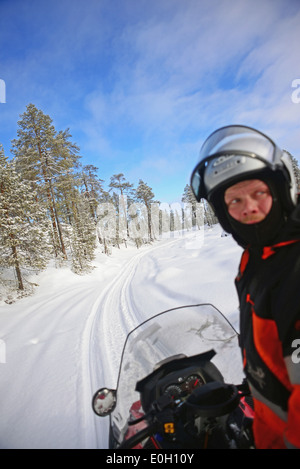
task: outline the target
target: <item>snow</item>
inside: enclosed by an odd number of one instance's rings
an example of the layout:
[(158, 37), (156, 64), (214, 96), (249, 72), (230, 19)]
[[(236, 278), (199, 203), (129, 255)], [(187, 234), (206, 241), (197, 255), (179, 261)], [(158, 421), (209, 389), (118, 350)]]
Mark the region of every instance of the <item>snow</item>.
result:
[(174, 235), (137, 249), (132, 246), (113, 249), (111, 256), (106, 256), (99, 251), (92, 272), (83, 276), (74, 275), (69, 269), (49, 268), (33, 280), (40, 285), (33, 295), (9, 305), (3, 303), (0, 308), (0, 449), (80, 449), (107, 448), (108, 418), (99, 418), (92, 412), (91, 399), (95, 391), (102, 386), (115, 387), (123, 344), (128, 332), (143, 320), (166, 309), (188, 304), (211, 303), (221, 310), (234, 326), (238, 328), (238, 301), (234, 285), (234, 280), (242, 251), (230, 236), (224, 237), (219, 225), (204, 230)]

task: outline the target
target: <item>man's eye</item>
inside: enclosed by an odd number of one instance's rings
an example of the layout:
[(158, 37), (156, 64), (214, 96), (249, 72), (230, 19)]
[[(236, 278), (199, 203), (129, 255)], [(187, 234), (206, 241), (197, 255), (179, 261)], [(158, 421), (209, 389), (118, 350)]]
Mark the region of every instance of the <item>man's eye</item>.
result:
[(259, 198), (260, 197), (268, 194), (268, 191), (262, 190), (261, 191), (257, 191), (256, 194)]

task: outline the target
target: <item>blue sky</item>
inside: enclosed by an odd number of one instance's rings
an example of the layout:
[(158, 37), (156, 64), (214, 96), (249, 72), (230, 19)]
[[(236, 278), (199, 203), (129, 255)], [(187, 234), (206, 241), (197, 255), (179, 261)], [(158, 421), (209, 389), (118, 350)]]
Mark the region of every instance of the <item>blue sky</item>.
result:
[(158, 200), (169, 203), (180, 200), (205, 138), (218, 127), (234, 123), (254, 126), (267, 133), (281, 146), (291, 152), (296, 158), (300, 157), (300, 21), (300, 2), (296, 0), (32, 0), (0, 0), (0, 79), (5, 82), (5, 102), (0, 102), (0, 141), (4, 147), (6, 155), (10, 156), (10, 141), (16, 137), (17, 122), (29, 103), (33, 103), (51, 117), (57, 130), (70, 129), (72, 140), (79, 145), (83, 164), (93, 164), (99, 168), (99, 177), (109, 184), (111, 175), (122, 172), (136, 186), (140, 177), (151, 186)]

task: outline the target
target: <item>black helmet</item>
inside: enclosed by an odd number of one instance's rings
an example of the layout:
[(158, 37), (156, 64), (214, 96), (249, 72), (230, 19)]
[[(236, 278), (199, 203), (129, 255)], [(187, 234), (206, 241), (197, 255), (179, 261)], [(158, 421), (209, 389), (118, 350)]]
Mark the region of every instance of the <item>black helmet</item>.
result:
[(296, 184), (291, 161), (289, 154), (279, 148), (268, 136), (253, 128), (239, 125), (233, 125), (219, 128), (209, 136), (201, 148), (199, 161), (194, 170), (191, 177), (191, 187), (198, 202), (202, 198), (206, 199), (212, 206), (221, 224), (226, 231), (232, 232), (232, 228), (225, 204), (223, 202), (225, 189), (238, 182), (248, 179), (260, 179), (266, 181), (277, 198), (284, 213), (290, 213), (296, 204), (297, 198)]

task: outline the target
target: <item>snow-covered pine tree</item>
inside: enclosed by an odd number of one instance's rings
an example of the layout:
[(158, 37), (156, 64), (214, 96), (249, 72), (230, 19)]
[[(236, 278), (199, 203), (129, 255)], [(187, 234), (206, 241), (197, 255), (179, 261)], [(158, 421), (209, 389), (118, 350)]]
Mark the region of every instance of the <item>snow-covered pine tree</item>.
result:
[[(182, 202), (189, 205), (191, 208), (191, 215), (188, 210), (184, 210), (184, 218), (185, 216), (184, 224), (187, 228), (191, 223), (192, 227), (197, 226), (199, 230), (204, 222), (203, 218), (203, 214), (204, 206), (203, 201), (198, 203), (193, 193), (190, 185), (186, 184), (182, 198)], [(188, 218), (188, 220), (185, 219)]]
[(111, 246), (115, 245), (119, 247), (119, 229), (117, 229), (117, 211), (116, 207), (117, 203), (114, 203), (113, 198), (108, 192), (104, 193), (101, 201), (97, 207), (97, 237), (99, 242), (103, 247), (103, 251), (106, 255), (110, 255), (111, 251)]
[(38, 199), (41, 201), (46, 202), (52, 225), (53, 232), (52, 236), (55, 255), (57, 256), (62, 255), (65, 259), (67, 257), (60, 220), (58, 215), (57, 204), (55, 196), (55, 190), (56, 180), (59, 175), (72, 171), (78, 162), (78, 147), (69, 140), (70, 135), (68, 130), (64, 131), (56, 132), (55, 128), (50, 117), (39, 110), (33, 104), (29, 104), (18, 123), (18, 127), (17, 134), (18, 138), (12, 141), (12, 151), (15, 156), (16, 169), (22, 174), (22, 178), (30, 182), (32, 188), (36, 191)]
[(127, 195), (128, 197), (132, 197), (133, 193), (132, 189), (134, 185), (128, 182), (130, 181), (126, 181), (125, 177), (123, 173), (112, 175), (109, 186), (112, 190), (114, 188), (118, 190), (118, 194), (119, 192), (123, 197), (123, 195)]
[(289, 156), (291, 160), (293, 168), (294, 174), (295, 177), (298, 190), (299, 193), (300, 191), (300, 171), (299, 164), (298, 160), (287, 151), (285, 150), (286, 152)]
[(89, 202), (84, 193), (80, 193), (80, 189), (82, 184), (81, 174), (70, 171), (60, 175), (56, 178), (55, 191), (56, 205), (59, 218), (61, 221), (61, 228), (66, 245), (66, 249), (72, 263), (73, 270), (77, 273), (81, 273), (90, 270), (90, 261), (94, 258), (96, 229), (96, 222), (93, 215), (91, 214)]
[(165, 203), (160, 204), (159, 209), (159, 231), (158, 229), (159, 234), (163, 237), (170, 233), (171, 229), (172, 222), (172, 218), (169, 204), (164, 202)]
[(98, 177), (97, 172), (98, 168), (93, 165), (84, 165), (80, 173), (80, 176), (82, 183), (81, 191), (84, 195), (88, 202), (91, 215), (95, 222), (97, 221), (97, 207), (99, 203), (102, 199), (104, 191), (102, 185), (104, 181)]
[(197, 201), (195, 197), (189, 184), (186, 184), (185, 189), (184, 187), (184, 192), (182, 196), (182, 202), (186, 203), (195, 204)]
[[(115, 207), (115, 211), (117, 218), (115, 243), (119, 248), (119, 245), (122, 241), (126, 246), (126, 241), (129, 237), (128, 224), (128, 217), (127, 208), (133, 201), (133, 184), (127, 181), (123, 173), (113, 175), (110, 179), (110, 192), (113, 191), (112, 196), (112, 201)], [(116, 192), (112, 190), (116, 188)]]
[(205, 200), (203, 199), (204, 218), (204, 223), (208, 225), (210, 227), (214, 226), (213, 225), (218, 223), (218, 219), (215, 214), (213, 209), (209, 203)]
[(147, 217), (148, 237), (148, 241), (153, 241), (154, 239), (151, 220), (151, 204), (155, 203), (154, 197), (155, 197), (151, 187), (148, 186), (144, 181), (140, 179), (139, 182), (138, 186), (135, 193), (136, 200), (141, 203), (145, 205), (147, 213)]
[(0, 265), (4, 268), (13, 268), (17, 281), (17, 288), (20, 290), (25, 290), (23, 274), (23, 269), (40, 270), (45, 268), (50, 256), (51, 248), (49, 241), (50, 224), (46, 213), (46, 209), (37, 200), (37, 196), (28, 182), (22, 180), (19, 173), (15, 169), (14, 162), (9, 162), (5, 155), (2, 147), (0, 147)]
[(72, 268), (76, 274), (81, 274), (90, 271), (92, 267), (91, 263), (95, 256), (96, 240), (96, 226), (94, 218), (91, 215), (89, 209), (89, 201), (81, 194), (75, 191), (72, 208), (73, 214), (73, 218), (71, 232)]
[(102, 190), (99, 197), (99, 202), (97, 206), (96, 212), (97, 220), (96, 218), (97, 224), (96, 230), (98, 242), (102, 245), (105, 254), (109, 255), (111, 251), (110, 244), (115, 244), (116, 235), (117, 231), (116, 222), (116, 206), (117, 204), (114, 199), (108, 191)]
[[(197, 201), (193, 193), (189, 184), (186, 184), (182, 197), (181, 201), (185, 204), (189, 204), (191, 208), (191, 224), (190, 222), (189, 224), (190, 220), (184, 220), (184, 225), (188, 228), (190, 227), (190, 223), (192, 227), (196, 225), (197, 203)], [(187, 211), (186, 210), (182, 216), (187, 217)]]

